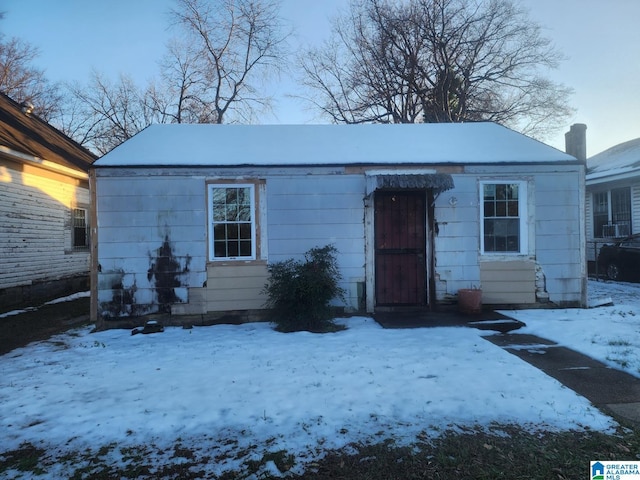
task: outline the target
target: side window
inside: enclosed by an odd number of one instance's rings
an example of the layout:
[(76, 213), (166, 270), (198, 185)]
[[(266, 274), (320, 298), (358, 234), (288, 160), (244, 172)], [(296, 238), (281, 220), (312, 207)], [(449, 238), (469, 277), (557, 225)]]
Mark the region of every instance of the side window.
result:
[(592, 194), (593, 212), (593, 224), (594, 230), (593, 234), (595, 238), (604, 237), (607, 233), (607, 226), (609, 223), (609, 211), (608, 192), (598, 192)]
[(89, 247), (89, 239), (88, 216), (88, 210), (84, 208), (72, 208), (72, 245), (75, 250), (85, 249)]
[(481, 249), (483, 253), (526, 253), (526, 232), (525, 228), (526, 216), (526, 182), (481, 182)]
[(256, 259), (256, 253), (255, 184), (208, 184), (208, 213), (209, 261), (219, 260)]

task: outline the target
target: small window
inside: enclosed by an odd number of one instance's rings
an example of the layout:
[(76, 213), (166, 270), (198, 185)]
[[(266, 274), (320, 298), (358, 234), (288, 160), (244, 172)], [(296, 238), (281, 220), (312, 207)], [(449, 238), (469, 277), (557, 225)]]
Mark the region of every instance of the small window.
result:
[(625, 237), (631, 234), (632, 230), (631, 199), (631, 191), (630, 187), (624, 187), (605, 191), (592, 193), (593, 213), (593, 223), (594, 229), (593, 234), (595, 238), (608, 238)]
[(482, 253), (524, 253), (526, 241), (524, 227), (526, 204), (526, 184), (522, 182), (506, 183), (481, 183), (481, 206), (482, 210), (481, 233)]
[(208, 193), (209, 197), (209, 260), (255, 259), (256, 253), (255, 198), (255, 188), (253, 184), (210, 184)]
[(89, 247), (89, 233), (87, 217), (88, 219), (88, 213), (86, 209), (82, 208), (72, 208), (72, 240), (74, 249), (84, 249)]

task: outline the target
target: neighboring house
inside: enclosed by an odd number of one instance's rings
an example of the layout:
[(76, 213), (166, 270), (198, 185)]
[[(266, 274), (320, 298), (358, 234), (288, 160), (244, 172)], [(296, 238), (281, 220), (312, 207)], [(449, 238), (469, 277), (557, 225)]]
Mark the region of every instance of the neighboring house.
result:
[(565, 153), (494, 123), (458, 124), (330, 125), (152, 125), (95, 162), (92, 172), (98, 222), (92, 283), (92, 315), (100, 327), (116, 325), (119, 318), (163, 311), (176, 316), (171, 320), (180, 323), (180, 315), (249, 315), (264, 307), (263, 289), (269, 263), (300, 257), (311, 247), (333, 244), (338, 250), (347, 310), (375, 310), (399, 308), (431, 308), (454, 301), (459, 289), (482, 288), (485, 305), (530, 305), (546, 301), (565, 306), (584, 306), (586, 297), (584, 205), (584, 163)]
[(611, 243), (616, 239), (640, 232), (640, 138), (614, 146), (587, 159), (586, 194), (587, 258), (592, 267), (601, 246), (606, 243)]
[(0, 309), (9, 309), (16, 306), (39, 302), (87, 288), (89, 272), (89, 206), (88, 169), (96, 157), (91, 153), (50, 125), (31, 113), (33, 106), (20, 104), (0, 93)]

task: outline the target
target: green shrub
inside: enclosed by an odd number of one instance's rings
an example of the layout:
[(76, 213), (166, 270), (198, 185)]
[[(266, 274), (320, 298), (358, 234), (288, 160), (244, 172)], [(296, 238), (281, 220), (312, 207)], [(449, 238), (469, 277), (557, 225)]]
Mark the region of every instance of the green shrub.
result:
[(338, 286), (341, 276), (338, 269), (336, 257), (337, 251), (333, 245), (313, 248), (305, 253), (305, 262), (291, 259), (269, 265), (268, 269), (270, 276), (268, 282), (265, 286), (264, 291), (268, 296), (266, 306), (271, 309), (272, 321), (277, 324), (276, 329), (283, 332), (300, 331), (305, 330), (315, 332), (335, 331), (340, 328), (333, 323), (333, 312), (329, 302), (335, 298), (344, 299), (344, 290)]

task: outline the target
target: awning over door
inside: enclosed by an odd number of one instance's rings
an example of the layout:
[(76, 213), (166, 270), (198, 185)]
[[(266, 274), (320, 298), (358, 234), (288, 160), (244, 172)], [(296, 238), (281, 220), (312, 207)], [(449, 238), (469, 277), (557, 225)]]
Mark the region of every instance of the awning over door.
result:
[(407, 189), (432, 189), (434, 194), (438, 194), (444, 191), (454, 188), (453, 178), (450, 174), (436, 173), (410, 173), (400, 172), (396, 173), (385, 171), (384, 173), (380, 172), (367, 172), (367, 195), (372, 194), (375, 190), (382, 189), (394, 189), (398, 190)]

